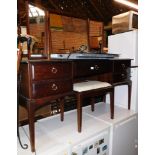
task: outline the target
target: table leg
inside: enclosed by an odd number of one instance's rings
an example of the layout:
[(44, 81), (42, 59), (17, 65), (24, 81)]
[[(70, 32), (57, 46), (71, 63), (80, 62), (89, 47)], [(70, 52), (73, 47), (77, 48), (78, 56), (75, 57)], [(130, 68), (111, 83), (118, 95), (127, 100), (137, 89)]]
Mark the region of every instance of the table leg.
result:
[(31, 151), (34, 152), (35, 152), (35, 136), (34, 121), (34, 115), (35, 111), (34, 113), (34, 107), (33, 103), (29, 102), (28, 105), (28, 113), (29, 127), (30, 141), (31, 147)]
[(82, 97), (80, 93), (78, 93), (77, 96), (77, 116), (78, 128), (78, 132), (81, 132), (82, 124)]
[(131, 106), (131, 95), (132, 87), (132, 83), (131, 81), (128, 85), (128, 110), (130, 110)]
[(93, 98), (91, 98), (91, 110), (93, 113), (94, 109), (94, 105), (95, 99)]
[(110, 105), (111, 115), (111, 119), (114, 119), (114, 89), (113, 87), (110, 93)]
[(61, 121), (64, 121), (64, 98), (61, 98), (60, 101), (60, 111), (61, 117)]

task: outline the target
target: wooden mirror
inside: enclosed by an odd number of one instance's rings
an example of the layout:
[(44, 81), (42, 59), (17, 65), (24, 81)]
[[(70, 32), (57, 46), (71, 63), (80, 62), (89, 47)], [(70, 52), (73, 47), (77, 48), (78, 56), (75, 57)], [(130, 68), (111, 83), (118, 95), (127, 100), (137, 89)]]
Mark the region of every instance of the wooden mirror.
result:
[(29, 17), (29, 35), (31, 36), (32, 40), (30, 49), (30, 53), (33, 54), (41, 54), (45, 53), (45, 45), (44, 47), (45, 39), (45, 11), (33, 5), (29, 4), (28, 3)]
[(29, 50), (26, 46), (27, 44), (25, 43), (25, 48), (23, 45), (23, 54), (28, 55), (28, 58), (30, 58), (32, 54), (36, 54), (47, 55), (49, 54), (49, 33), (48, 15), (48, 11), (47, 11), (43, 8), (41, 8), (30, 3), (29, 0), (18, 0), (18, 27), (20, 27), (20, 34), (23, 35), (29, 35), (31, 39), (30, 47)]
[(89, 21), (89, 43), (90, 51), (95, 51), (101, 53), (103, 52), (104, 43), (104, 39), (103, 32), (104, 24), (101, 22), (93, 21)]

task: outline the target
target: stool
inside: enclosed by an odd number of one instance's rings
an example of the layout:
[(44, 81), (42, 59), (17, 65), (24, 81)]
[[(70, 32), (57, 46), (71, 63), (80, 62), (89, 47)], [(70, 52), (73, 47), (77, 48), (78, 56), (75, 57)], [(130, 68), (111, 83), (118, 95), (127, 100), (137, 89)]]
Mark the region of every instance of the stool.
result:
[[(78, 128), (78, 132), (81, 132), (82, 124), (82, 103), (84, 98), (89, 97), (93, 98), (97, 96), (104, 95), (102, 94), (109, 93), (110, 95), (110, 103), (111, 119), (115, 118), (114, 117), (114, 89), (112, 85), (106, 82), (96, 81), (84, 81), (86, 82), (81, 82), (73, 84), (73, 89), (76, 93), (77, 99), (77, 116)], [(92, 99), (91, 101), (91, 106), (92, 112), (94, 109), (94, 103)]]

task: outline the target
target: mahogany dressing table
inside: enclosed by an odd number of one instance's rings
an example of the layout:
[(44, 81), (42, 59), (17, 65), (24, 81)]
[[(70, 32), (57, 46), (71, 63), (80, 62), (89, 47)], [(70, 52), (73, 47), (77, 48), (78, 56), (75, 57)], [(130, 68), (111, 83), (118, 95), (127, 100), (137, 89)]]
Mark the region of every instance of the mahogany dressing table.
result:
[(60, 101), (61, 117), (61, 121), (63, 121), (64, 104), (63, 104), (65, 96), (75, 95), (73, 88), (73, 83), (78, 81), (82, 81), (82, 80), (91, 78), (99, 80), (108, 82), (114, 86), (121, 85), (128, 85), (128, 109), (130, 109), (131, 93), (131, 86), (132, 84), (130, 79), (130, 75), (131, 59), (118, 59), (112, 58), (110, 59), (105, 59), (101, 60), (95, 59), (87, 60), (89, 59), (77, 60), (69, 60), (65, 59), (61, 60), (50, 59), (36, 60), (29, 60), (21, 62), (20, 71), (21, 78), (20, 85), (20, 90), (19, 94), (20, 104), (28, 110), (29, 128), (30, 137), (31, 151), (34, 152), (35, 150), (35, 125), (34, 120), (35, 112), (40, 108), (50, 104), (50, 101), (59, 99)]

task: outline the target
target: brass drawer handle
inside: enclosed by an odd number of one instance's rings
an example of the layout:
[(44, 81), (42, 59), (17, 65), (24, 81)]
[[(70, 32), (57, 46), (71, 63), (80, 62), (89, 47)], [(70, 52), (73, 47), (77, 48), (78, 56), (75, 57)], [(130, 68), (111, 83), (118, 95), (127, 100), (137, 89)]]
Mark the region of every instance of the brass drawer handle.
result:
[(57, 90), (58, 89), (57, 85), (53, 83), (51, 87), (52, 89), (53, 90)]
[(95, 65), (95, 69), (98, 70), (99, 68), (99, 66), (97, 65)]
[(124, 70), (126, 66), (124, 65), (126, 64), (121, 64), (121, 65)]
[(52, 72), (52, 73), (56, 74), (57, 73), (57, 69), (54, 67), (53, 66), (51, 70)]
[(124, 79), (125, 75), (125, 74), (121, 74), (121, 75)]
[(99, 68), (99, 66), (97, 65), (93, 66), (92, 67), (91, 65), (90, 70), (98, 70)]
[(95, 69), (92, 65), (90, 68), (90, 70), (94, 70)]

